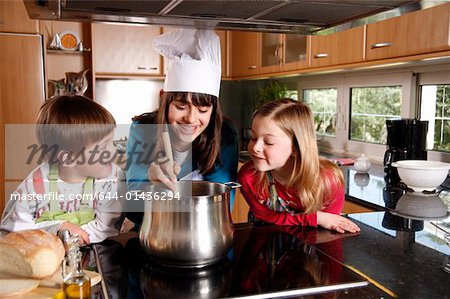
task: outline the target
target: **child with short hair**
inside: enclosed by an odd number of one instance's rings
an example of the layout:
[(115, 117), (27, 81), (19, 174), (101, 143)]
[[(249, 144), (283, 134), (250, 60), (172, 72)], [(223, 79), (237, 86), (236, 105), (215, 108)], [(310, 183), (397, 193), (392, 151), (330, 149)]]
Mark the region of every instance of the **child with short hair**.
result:
[(344, 188), (342, 171), (333, 163), (319, 157), (315, 134), (312, 112), (306, 104), (289, 99), (281, 99), (264, 104), (253, 115), (251, 138), (248, 148), (251, 160), (240, 169), (237, 180), (242, 184), (241, 191), (249, 205), (251, 211), (256, 218), (264, 222), (285, 225), (319, 226), (342, 233), (347, 231), (354, 233), (359, 231), (358, 226), (346, 218), (339, 215), (344, 205)]
[(83, 96), (62, 96), (45, 101), (41, 107), (37, 119), (36, 132), (39, 144), (40, 158), (44, 158), (45, 162), (32, 171), (13, 193), (6, 205), (0, 225), (1, 229), (12, 231), (28, 229), (42, 229), (55, 234), (60, 230), (66, 229), (79, 235), (81, 244), (97, 243), (118, 234), (123, 217), (121, 200), (125, 191), (125, 178), (121, 169), (112, 162), (115, 151), (113, 147), (113, 133), (116, 125), (113, 116), (102, 106)]

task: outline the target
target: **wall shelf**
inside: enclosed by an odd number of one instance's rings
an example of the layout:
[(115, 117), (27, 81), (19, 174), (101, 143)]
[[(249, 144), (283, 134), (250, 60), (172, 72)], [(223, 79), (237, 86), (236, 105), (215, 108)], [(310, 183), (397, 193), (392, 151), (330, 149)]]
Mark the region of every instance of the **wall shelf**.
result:
[(77, 54), (79, 55), (89, 53), (92, 51), (90, 50), (85, 50), (81, 51), (75, 50), (70, 50), (52, 49), (47, 49), (47, 53), (52, 54), (64, 54), (66, 55)]

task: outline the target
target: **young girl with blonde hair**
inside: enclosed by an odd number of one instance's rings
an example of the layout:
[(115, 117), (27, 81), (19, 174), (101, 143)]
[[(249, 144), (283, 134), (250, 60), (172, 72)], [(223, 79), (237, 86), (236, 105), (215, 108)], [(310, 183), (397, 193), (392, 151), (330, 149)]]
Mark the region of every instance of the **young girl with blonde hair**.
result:
[(248, 148), (250, 156), (252, 161), (242, 167), (238, 175), (238, 180), (242, 185), (241, 190), (254, 216), (259, 220), (280, 225), (319, 226), (342, 233), (347, 231), (354, 233), (359, 231), (358, 227), (348, 219), (339, 215), (342, 210), (345, 201), (343, 175), (338, 166), (327, 160), (319, 157), (315, 134), (312, 112), (306, 104), (289, 99), (282, 99), (264, 104), (253, 115), (251, 139)]

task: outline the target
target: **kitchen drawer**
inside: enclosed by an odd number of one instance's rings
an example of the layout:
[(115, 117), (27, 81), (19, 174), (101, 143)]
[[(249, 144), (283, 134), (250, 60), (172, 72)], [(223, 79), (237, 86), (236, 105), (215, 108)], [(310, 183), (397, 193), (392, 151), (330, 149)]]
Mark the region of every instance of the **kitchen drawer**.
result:
[(319, 36), (311, 36), (311, 67), (320, 67), (343, 64), (359, 62), (363, 61), (364, 49), (364, 26), (360, 26), (351, 29), (327, 35)]
[(366, 60), (373, 60), (396, 57), (406, 56), (450, 50), (450, 38), (449, 31), (450, 23), (449, 19), (450, 11), (450, 3), (423, 10), (406, 14), (406, 15), (367, 25), (366, 56)]

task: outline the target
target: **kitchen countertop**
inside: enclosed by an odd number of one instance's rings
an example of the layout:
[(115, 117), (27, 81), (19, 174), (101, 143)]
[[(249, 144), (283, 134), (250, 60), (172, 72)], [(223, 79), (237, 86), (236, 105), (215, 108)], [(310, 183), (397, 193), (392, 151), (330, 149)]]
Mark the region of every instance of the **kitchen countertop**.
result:
[[(374, 212), (347, 215), (360, 226), (361, 231), (358, 235), (346, 234), (342, 235), (321, 229), (286, 226), (278, 227), (269, 225), (255, 226), (248, 224), (235, 224), (235, 237), (232, 249), (224, 260), (200, 271), (167, 268), (151, 261), (139, 246), (139, 240), (136, 233), (123, 234), (118, 238), (95, 245), (99, 258), (105, 283), (110, 293), (119, 298), (172, 298), (176, 297), (191, 298), (237, 297), (257, 298), (278, 297), (286, 290), (303, 290), (328, 292), (311, 296), (315, 298), (333, 297), (346, 298), (448, 298), (450, 294), (450, 274), (443, 271), (443, 264), (450, 251), (443, 239), (443, 233), (432, 224), (436, 224), (449, 231), (450, 218), (435, 220), (413, 220), (393, 215), (390, 211), (395, 210), (395, 201), (399, 198), (397, 190), (385, 184), (383, 167), (374, 165), (363, 178), (350, 167), (342, 167), (347, 184), (346, 189), (347, 200), (373, 208)], [(338, 286), (339, 290), (326, 290), (327, 286)], [(362, 286), (365, 280), (371, 283), (367, 286)]]

